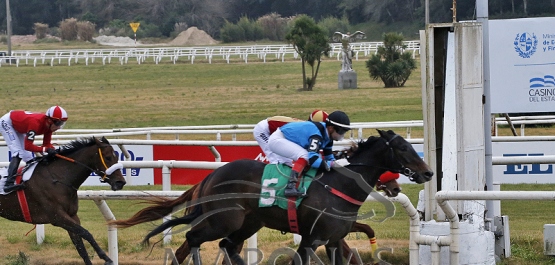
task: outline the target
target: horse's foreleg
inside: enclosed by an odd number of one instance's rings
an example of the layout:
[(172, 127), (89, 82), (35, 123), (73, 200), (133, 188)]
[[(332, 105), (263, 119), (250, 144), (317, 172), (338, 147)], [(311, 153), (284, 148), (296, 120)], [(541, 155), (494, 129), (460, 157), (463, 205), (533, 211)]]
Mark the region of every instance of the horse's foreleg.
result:
[[(241, 252), (244, 245), (244, 240), (243, 242), (237, 245), (236, 248), (235, 252), (238, 253), (240, 253)], [(222, 261), (222, 265), (233, 265), (231, 264), (227, 264), (225, 259), (223, 260)]]
[(351, 232), (362, 232), (366, 234), (369, 239), (371, 248), (372, 255), (372, 259), (376, 253), (375, 253), (378, 247), (377, 244), (375, 236), (375, 232), (369, 225), (361, 223), (355, 222), (351, 228)]
[[(105, 265), (109, 265), (113, 264), (113, 262), (100, 247), (90, 232), (88, 231), (80, 225), (80, 221), (77, 215), (70, 217), (66, 215), (64, 219), (58, 219), (51, 224), (65, 229), (69, 233), (73, 243), (86, 264), (92, 264), (85, 249), (83, 244), (82, 239), (86, 240), (93, 248), (99, 257), (105, 261)], [(73, 238), (80, 237), (80, 241)], [(63, 216), (62, 214), (57, 217)], [(80, 250), (81, 247), (84, 250)], [(74, 234), (74, 236), (71, 235)]]
[[(342, 241), (344, 244), (344, 240), (340, 240), (335, 242), (329, 243), (325, 245), (326, 253), (328, 257), (330, 260), (331, 264), (340, 265), (344, 264), (343, 263), (343, 249), (338, 245), (340, 245)], [(336, 252), (335, 254), (334, 256), (334, 252)]]
[(239, 248), (239, 252), (242, 248), (243, 242), (242, 240), (239, 244), (232, 242), (229, 238), (228, 236), (220, 241), (219, 246), (220, 248), (225, 250), (228, 256), (224, 256), (222, 263), (222, 264), (229, 265), (235, 264), (236, 265), (244, 265), (245, 263), (241, 257), (240, 256), (238, 251), (237, 251)]
[(313, 252), (319, 247), (310, 243), (306, 243), (309, 241), (304, 237), (303, 237), (295, 255), (291, 264), (296, 265), (308, 265), (309, 255), (313, 253), (309, 253), (309, 251)]
[(88, 253), (80, 236), (74, 233), (68, 231), (70, 238), (78, 253), (84, 261), (86, 265), (92, 265), (92, 263), (89, 258)]

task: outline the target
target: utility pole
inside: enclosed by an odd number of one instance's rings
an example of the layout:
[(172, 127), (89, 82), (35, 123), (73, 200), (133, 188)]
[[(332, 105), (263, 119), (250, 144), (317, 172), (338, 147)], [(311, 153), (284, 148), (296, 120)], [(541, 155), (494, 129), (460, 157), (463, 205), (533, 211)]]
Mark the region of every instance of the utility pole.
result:
[(7, 40), (8, 52), (7, 56), (11, 56), (11, 37), (12, 33), (11, 20), (11, 16), (9, 0), (6, 0), (6, 9), (7, 15), (6, 13), (7, 23)]
[(425, 26), (427, 27), (429, 23), (429, 0), (425, 0)]

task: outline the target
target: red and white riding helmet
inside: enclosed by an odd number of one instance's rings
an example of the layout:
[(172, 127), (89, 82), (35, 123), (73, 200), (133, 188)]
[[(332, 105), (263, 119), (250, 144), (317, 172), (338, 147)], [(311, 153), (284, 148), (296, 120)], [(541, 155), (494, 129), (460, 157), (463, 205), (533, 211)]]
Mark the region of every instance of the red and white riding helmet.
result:
[(51, 106), (46, 112), (46, 116), (54, 120), (63, 121), (63, 122), (67, 121), (68, 117), (67, 113), (62, 107), (58, 106)]
[(328, 118), (328, 113), (322, 110), (314, 110), (309, 117), (309, 121), (318, 122), (325, 122)]

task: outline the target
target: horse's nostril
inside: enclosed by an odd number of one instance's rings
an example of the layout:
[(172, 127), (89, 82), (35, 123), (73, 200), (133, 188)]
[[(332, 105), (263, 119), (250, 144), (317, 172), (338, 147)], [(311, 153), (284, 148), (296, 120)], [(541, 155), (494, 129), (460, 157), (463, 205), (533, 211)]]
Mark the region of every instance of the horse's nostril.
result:
[(115, 186), (114, 184), (113, 190), (119, 190), (123, 189), (123, 186), (127, 183), (124, 181), (116, 181)]

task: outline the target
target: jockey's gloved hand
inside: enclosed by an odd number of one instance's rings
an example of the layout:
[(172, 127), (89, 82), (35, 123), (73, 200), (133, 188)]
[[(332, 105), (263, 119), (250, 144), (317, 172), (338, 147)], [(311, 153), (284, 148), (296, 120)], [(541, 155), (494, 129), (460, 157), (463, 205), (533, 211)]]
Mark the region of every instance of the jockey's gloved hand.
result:
[(330, 171), (333, 165), (333, 161), (322, 161), (320, 165), (320, 169), (327, 171)]
[(48, 148), (47, 147), (46, 152), (49, 156), (53, 156), (57, 154), (59, 152), (54, 148)]

